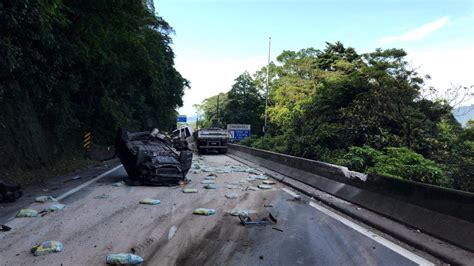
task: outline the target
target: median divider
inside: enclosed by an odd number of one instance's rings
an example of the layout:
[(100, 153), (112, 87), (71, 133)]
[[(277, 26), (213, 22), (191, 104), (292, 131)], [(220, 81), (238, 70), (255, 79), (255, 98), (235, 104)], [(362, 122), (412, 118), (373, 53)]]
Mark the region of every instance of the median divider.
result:
[(248, 147), (229, 143), (229, 153), (250, 161), (296, 180), (385, 216), (391, 219), (419, 230), (474, 253), (474, 194), (395, 178), (371, 174), (367, 175), (349, 170), (345, 167), (297, 157)]

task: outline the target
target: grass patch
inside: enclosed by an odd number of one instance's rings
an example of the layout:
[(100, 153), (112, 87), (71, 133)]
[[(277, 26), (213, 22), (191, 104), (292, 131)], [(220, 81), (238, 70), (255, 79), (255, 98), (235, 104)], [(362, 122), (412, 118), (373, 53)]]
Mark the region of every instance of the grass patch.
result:
[(36, 169), (13, 169), (3, 174), (9, 179), (15, 181), (22, 185), (26, 185), (33, 184), (42, 183), (51, 178), (56, 176), (65, 175), (72, 172), (85, 169), (93, 165), (97, 164), (97, 161), (90, 160), (84, 158), (83, 152), (80, 152), (62, 156), (61, 158), (50, 165)]

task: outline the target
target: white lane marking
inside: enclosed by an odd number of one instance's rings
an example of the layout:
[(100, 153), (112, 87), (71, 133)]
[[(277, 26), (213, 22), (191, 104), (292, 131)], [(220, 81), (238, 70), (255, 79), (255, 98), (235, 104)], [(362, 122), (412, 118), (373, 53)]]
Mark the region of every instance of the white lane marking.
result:
[(102, 178), (107, 175), (122, 167), (122, 165), (119, 165), (115, 167), (90, 180), (72, 189), (57, 197), (56, 198), (58, 201), (63, 199), (73, 194), (86, 187)]
[[(394, 243), (389, 240), (382, 237), (373, 232), (368, 229), (361, 226), (345, 218), (340, 215), (335, 213), (324, 207), (315, 203), (315, 202), (310, 201), (309, 204), (312, 207), (320, 211), (334, 219), (342, 223), (356, 231), (372, 239), (382, 245), (386, 247), (408, 259), (420, 265), (433, 265), (435, 264), (398, 245)], [(282, 190), (294, 197), (297, 194), (290, 190), (282, 187)]]

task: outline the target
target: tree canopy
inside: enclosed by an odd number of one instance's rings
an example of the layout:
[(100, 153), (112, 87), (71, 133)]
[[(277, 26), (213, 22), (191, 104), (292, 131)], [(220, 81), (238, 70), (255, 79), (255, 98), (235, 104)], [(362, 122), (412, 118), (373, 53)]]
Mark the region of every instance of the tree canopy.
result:
[(93, 0), (65, 1), (57, 0), (19, 1), (3, 1), (0, 5), (0, 78), (0, 113), (0, 137), (11, 140), (0, 144), (6, 159), (1, 162), (3, 168), (25, 162), (32, 167), (44, 165), (68, 150), (80, 148), (82, 130), (92, 130), (95, 143), (111, 144), (117, 127), (121, 126), (139, 130), (154, 127), (167, 130), (176, 124), (176, 108), (182, 105), (182, 97), (188, 82), (174, 69), (174, 54), (170, 46), (172, 29), (165, 20), (151, 12), (141, 1), (119, 0), (115, 1)]
[[(284, 51), (277, 58), (277, 62), (270, 64), (269, 121), (269, 128), (265, 137), (243, 140), (243, 144), (302, 157), (346, 165), (356, 170), (371, 172), (460, 189), (474, 191), (473, 171), (474, 164), (472, 160), (474, 139), (470, 127), (462, 128), (452, 115), (452, 107), (443, 99), (428, 100), (420, 93), (424, 87), (424, 80), (406, 61), (406, 52), (401, 49), (377, 49), (372, 53), (359, 54), (352, 48), (337, 42), (327, 44), (323, 50), (309, 48), (298, 51)], [(254, 80), (257, 88), (264, 88), (266, 67), (254, 74)], [(265, 110), (253, 108), (252, 117), (262, 117)], [(242, 117), (243, 124), (251, 119)], [(240, 96), (240, 102), (246, 101), (244, 97)]]

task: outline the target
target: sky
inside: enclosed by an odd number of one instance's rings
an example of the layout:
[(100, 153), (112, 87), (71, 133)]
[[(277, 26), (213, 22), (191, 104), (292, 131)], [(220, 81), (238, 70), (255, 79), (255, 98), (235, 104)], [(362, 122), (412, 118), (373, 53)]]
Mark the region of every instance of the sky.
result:
[[(200, 104), (203, 100), (220, 92), (229, 91), (236, 77), (245, 71), (253, 73), (267, 64), (268, 52), (268, 38), (272, 37), (270, 61), (274, 61), (283, 50), (298, 50), (311, 47), (323, 49), (326, 42), (341, 41), (344, 45), (355, 48), (358, 53), (372, 52), (377, 48), (404, 48), (408, 54), (408, 61), (423, 75), (428, 74), (432, 77), (426, 84), (442, 91), (454, 85), (474, 86), (474, 0), (373, 0), (312, 1), (304, 0), (154, 0), (156, 12), (168, 22), (174, 30), (172, 47), (175, 53), (175, 67), (190, 82), (191, 88), (186, 90), (183, 100), (185, 105), (178, 110), (180, 114), (191, 116), (196, 114), (193, 104)], [(474, 104), (473, 99), (465, 104)]]

